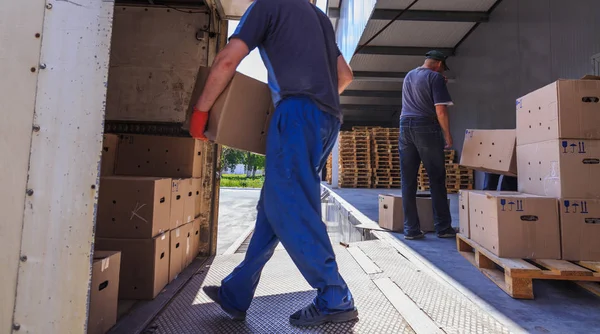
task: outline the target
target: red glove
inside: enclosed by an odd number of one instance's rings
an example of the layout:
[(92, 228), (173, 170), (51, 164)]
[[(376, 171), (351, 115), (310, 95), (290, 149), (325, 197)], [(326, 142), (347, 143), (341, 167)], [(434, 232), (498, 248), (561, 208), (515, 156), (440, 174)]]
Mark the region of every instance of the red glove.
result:
[(204, 134), (208, 120), (209, 112), (198, 111), (195, 107), (191, 118), (190, 125), (190, 129), (189, 131), (191, 136), (195, 139), (199, 139), (203, 141), (209, 141)]

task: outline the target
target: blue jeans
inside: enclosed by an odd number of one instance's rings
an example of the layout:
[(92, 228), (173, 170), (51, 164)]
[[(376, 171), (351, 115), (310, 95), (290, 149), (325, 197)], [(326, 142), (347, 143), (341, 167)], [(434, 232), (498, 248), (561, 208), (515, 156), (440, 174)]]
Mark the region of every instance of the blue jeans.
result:
[[(484, 185), (483, 190), (490, 190), (494, 191), (497, 190), (500, 177), (500, 175), (491, 173), (485, 173)], [(500, 191), (517, 191), (518, 187), (518, 182), (516, 177), (514, 177), (503, 175), (502, 180), (500, 187)]]
[(401, 169), (402, 191), (404, 219), (404, 235), (414, 235), (420, 233), (420, 224), (416, 205), (417, 181), (418, 171), (422, 161), (429, 177), (434, 217), (434, 226), (438, 233), (450, 227), (452, 221), (447, 199), (445, 159), (444, 149), (445, 145), (442, 129), (436, 120), (425, 118), (407, 118), (400, 119), (400, 130), (399, 145)]
[(280, 241), (308, 283), (318, 291), (314, 302), (318, 309), (324, 314), (347, 311), (355, 308), (353, 298), (345, 282), (339, 273), (332, 245), (321, 217), (320, 180), (319, 176), (325, 165), (339, 133), (340, 123), (336, 117), (321, 111), (311, 99), (302, 97), (286, 98), (279, 103), (271, 121), (267, 138), (265, 180), (257, 207), (258, 211), (255, 229), (243, 262), (228, 276), (222, 281), (220, 292), (222, 303), (231, 308), (244, 312), (249, 308), (259, 281), (263, 267), (272, 256), (277, 245)]

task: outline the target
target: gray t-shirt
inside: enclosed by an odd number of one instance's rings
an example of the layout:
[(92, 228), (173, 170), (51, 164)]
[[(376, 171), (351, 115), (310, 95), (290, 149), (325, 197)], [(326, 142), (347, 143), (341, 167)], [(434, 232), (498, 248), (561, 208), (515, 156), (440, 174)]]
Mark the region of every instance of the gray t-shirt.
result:
[(437, 118), (435, 105), (452, 105), (453, 103), (447, 88), (444, 76), (439, 73), (426, 68), (419, 67), (410, 71), (406, 76), (403, 83), (402, 100), (402, 108), (401, 117), (414, 117)]
[(305, 0), (255, 0), (243, 16), (235, 32), (230, 38), (237, 38), (245, 42), (250, 50), (258, 47), (262, 58), (268, 72), (268, 80), (275, 106), (284, 98), (292, 96), (306, 96), (312, 99), (320, 109), (342, 119), (338, 89), (337, 58), (341, 54), (335, 40), (335, 34), (330, 19), (319, 9)]

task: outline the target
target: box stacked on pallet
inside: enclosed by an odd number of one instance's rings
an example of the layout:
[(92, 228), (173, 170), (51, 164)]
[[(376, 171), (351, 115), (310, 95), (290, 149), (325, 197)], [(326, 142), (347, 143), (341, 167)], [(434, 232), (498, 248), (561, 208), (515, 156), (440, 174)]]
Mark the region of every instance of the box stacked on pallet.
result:
[[(473, 189), (474, 183), (474, 174), (472, 169), (460, 165), (454, 162), (455, 161), (456, 151), (452, 150), (445, 150), (446, 183), (446, 188), (448, 193), (457, 193), (461, 190)], [(422, 162), (421, 163), (418, 176), (418, 189), (421, 191), (426, 191), (430, 190), (430, 185), (429, 178)]]
[(199, 254), (199, 219), (194, 219), (200, 215), (201, 177), (203, 161), (202, 142), (190, 138), (138, 135), (105, 135), (105, 146), (112, 145), (110, 149), (103, 149), (103, 168), (99, 193), (95, 248), (100, 251), (121, 251), (121, 267), (119, 285), (119, 299), (152, 299)]
[(399, 128), (376, 128), (371, 130), (372, 154), (373, 180), (373, 186), (376, 188), (401, 188), (400, 164), (398, 146), (399, 132)]
[[(504, 282), (494, 281), (515, 298), (533, 298), (532, 279), (588, 280), (600, 282), (600, 251), (596, 245), (600, 234), (600, 126), (600, 77), (580, 80), (560, 80), (535, 91), (517, 100), (516, 159), (515, 165), (515, 137), (506, 136), (508, 130), (477, 130), (467, 131), (464, 154), (471, 156), (461, 160), (482, 166), (480, 170), (518, 176), (518, 192), (472, 191), (462, 193), (460, 197), (461, 234), (458, 240), (458, 248), (463, 254), (473, 249), (477, 260), (472, 262), (484, 271), (496, 271), (496, 264), (504, 269)], [(492, 150), (481, 150), (485, 145)]]
[(371, 188), (372, 184), (371, 152), (370, 137), (370, 131), (366, 129), (356, 129), (352, 131), (344, 131), (340, 132), (339, 137), (339, 186), (345, 188)]

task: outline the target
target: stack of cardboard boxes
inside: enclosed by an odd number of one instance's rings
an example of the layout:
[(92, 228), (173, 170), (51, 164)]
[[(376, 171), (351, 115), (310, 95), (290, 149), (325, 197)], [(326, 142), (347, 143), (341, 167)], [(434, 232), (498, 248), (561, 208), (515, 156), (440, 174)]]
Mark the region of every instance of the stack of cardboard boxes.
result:
[(517, 124), (515, 149), (515, 137), (509, 135), (514, 130), (468, 130), (461, 162), (486, 171), (509, 175), (518, 175), (519, 193), (507, 192), (474, 191), (461, 193), (459, 201), (461, 233), (500, 257), (542, 259), (560, 259), (574, 261), (600, 261), (600, 249), (595, 245), (600, 236), (600, 82), (597, 78), (587, 77), (581, 80), (560, 80), (535, 91), (517, 100), (516, 107)]

